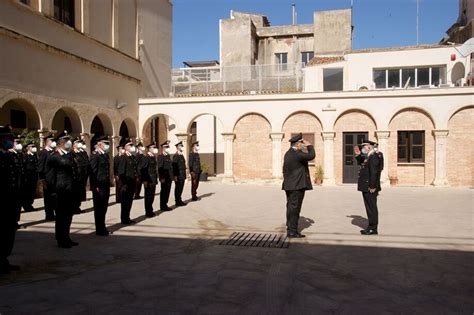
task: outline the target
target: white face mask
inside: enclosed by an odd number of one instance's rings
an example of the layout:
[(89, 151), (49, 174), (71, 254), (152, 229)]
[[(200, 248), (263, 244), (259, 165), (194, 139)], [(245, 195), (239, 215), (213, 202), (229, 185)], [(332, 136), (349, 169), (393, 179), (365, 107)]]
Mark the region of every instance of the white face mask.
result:
[(138, 147), (139, 151), (144, 152), (145, 150), (145, 148), (143, 147)]
[(35, 147), (34, 146), (31, 150), (32, 153), (36, 153), (37, 152), (37, 148)]
[(125, 153), (125, 149), (120, 149), (119, 153), (123, 155)]
[(70, 150), (72, 146), (72, 143), (69, 139), (64, 145), (64, 149), (66, 150)]
[(55, 147), (56, 149), (57, 143), (54, 141), (50, 143), (50, 147), (54, 149)]
[(196, 146), (195, 147), (195, 151), (198, 152), (200, 148), (198, 145)]
[(80, 150), (83, 146), (82, 143), (77, 143), (76, 147), (78, 147), (76, 148)]
[(361, 151), (362, 153), (363, 154), (367, 154), (367, 150), (364, 146), (364, 149), (363, 147)]
[(131, 146), (129, 150), (130, 153), (136, 153), (136, 147), (132, 146)]
[(14, 150), (16, 151), (20, 151), (24, 148), (23, 147), (21, 143), (17, 143), (16, 145), (15, 143)]
[(157, 148), (153, 148), (155, 149), (152, 149), (152, 153), (154, 154), (158, 154), (158, 152), (159, 152)]
[(177, 148), (178, 151), (181, 152), (183, 151), (183, 146), (179, 145)]
[(87, 148), (88, 147), (84, 144), (83, 146), (82, 144), (82, 150), (86, 150)]
[(106, 144), (104, 144), (103, 148), (104, 152), (109, 152), (110, 148), (110, 145)]
[(170, 148), (165, 148), (164, 152), (165, 151), (168, 155), (170, 152)]

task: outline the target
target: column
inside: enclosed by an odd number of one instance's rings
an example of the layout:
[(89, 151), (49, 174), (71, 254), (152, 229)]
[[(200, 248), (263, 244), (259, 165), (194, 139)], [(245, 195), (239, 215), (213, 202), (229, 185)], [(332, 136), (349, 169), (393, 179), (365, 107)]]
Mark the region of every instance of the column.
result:
[(110, 139), (111, 140), (110, 145), (110, 150), (112, 154), (112, 156), (114, 156), (118, 154), (117, 147), (120, 144), (121, 136), (111, 136)]
[(270, 136), (272, 140), (272, 175), (274, 179), (282, 179), (283, 175), (282, 174), (282, 140), (284, 136), (284, 133), (274, 132), (276, 133), (271, 133)]
[(225, 142), (224, 163), (224, 177), (227, 178), (232, 179), (233, 177), (233, 142), (235, 138), (235, 134), (233, 133), (222, 133)]
[(437, 186), (447, 186), (448, 184), (446, 176), (446, 142), (447, 136), (449, 132), (448, 130), (433, 130), (433, 134), (435, 139), (435, 177), (432, 185)]
[(176, 134), (176, 136), (179, 142), (181, 141), (183, 144), (183, 154), (185, 157), (185, 158), (187, 162), (189, 156), (188, 148), (189, 150), (188, 145), (189, 134), (185, 133)]
[(50, 134), (50, 131), (46, 129), (39, 129), (38, 132), (40, 143), (40, 148), (38, 148), (38, 152), (39, 150), (39, 149), (44, 147), (45, 145), (45, 143), (44, 138)]
[(91, 138), (92, 138), (91, 134), (87, 133), (81, 133), (80, 136), (81, 138), (85, 143), (87, 147), (86, 148), (86, 152), (90, 155), (93, 150), (94, 152), (94, 148), (92, 148), (91, 142)]
[(384, 168), (381, 174), (381, 178), (380, 180), (382, 185), (388, 185), (390, 184), (388, 171), (389, 165), (389, 157), (390, 157), (388, 144), (388, 140), (390, 135), (390, 131), (375, 131), (376, 136), (378, 140), (378, 147), (379, 151), (383, 153), (384, 161)]
[(324, 149), (324, 166), (323, 168), (324, 172), (324, 176), (323, 185), (328, 186), (335, 185), (334, 168), (334, 145), (335, 131), (323, 131), (322, 133)]

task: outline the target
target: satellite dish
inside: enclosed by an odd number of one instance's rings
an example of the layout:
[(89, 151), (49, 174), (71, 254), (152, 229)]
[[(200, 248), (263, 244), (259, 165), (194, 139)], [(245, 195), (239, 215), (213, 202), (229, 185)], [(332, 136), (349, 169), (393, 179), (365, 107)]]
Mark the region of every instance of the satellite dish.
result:
[(470, 38), (470, 39), (466, 41), (463, 45), (456, 49), (463, 57), (467, 57), (468, 56), (472, 53), (474, 52), (474, 38)]

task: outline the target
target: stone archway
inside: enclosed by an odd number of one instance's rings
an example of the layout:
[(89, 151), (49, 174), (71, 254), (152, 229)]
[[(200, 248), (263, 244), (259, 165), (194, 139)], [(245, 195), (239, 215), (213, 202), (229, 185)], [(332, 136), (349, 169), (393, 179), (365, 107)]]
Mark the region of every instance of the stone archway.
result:
[(125, 118), (121, 123), (119, 129), (119, 136), (128, 138), (128, 137), (132, 138), (136, 138), (138, 136), (137, 133), (136, 129), (135, 124), (130, 118)]
[[(462, 109), (456, 112), (450, 119), (448, 123), (448, 127), (449, 133), (446, 139), (447, 150), (448, 154), (452, 152), (457, 152), (455, 160), (449, 159), (446, 164), (447, 170), (447, 179), (449, 184), (453, 186), (463, 186), (474, 187), (474, 172), (473, 168), (474, 162), (474, 139), (471, 134), (472, 125), (474, 120), (474, 106), (470, 106)], [(458, 149), (462, 147), (462, 151)]]
[(178, 142), (178, 138), (176, 136), (178, 133), (176, 122), (173, 118), (165, 114), (155, 114), (147, 119), (143, 126), (143, 129), (141, 134), (144, 144), (148, 143), (155, 142), (159, 145), (165, 141), (170, 140), (172, 145)]
[(15, 132), (21, 132), (25, 129), (34, 130), (38, 130), (42, 128), (42, 125), (40, 117), (34, 105), (28, 101), (24, 99), (19, 98), (17, 99), (12, 99), (6, 102), (0, 109), (0, 125), (10, 125)]
[(83, 131), (83, 126), (82, 121), (80, 117), (74, 109), (68, 107), (64, 107), (55, 112), (53, 117), (51, 125), (53, 130), (60, 132), (66, 130), (73, 136), (79, 136)]
[(270, 136), (272, 130), (271, 125), (267, 119), (259, 114), (250, 113), (245, 115), (238, 120), (234, 128), (235, 139), (233, 145), (233, 175), (236, 180), (267, 180), (272, 179), (272, 142)]

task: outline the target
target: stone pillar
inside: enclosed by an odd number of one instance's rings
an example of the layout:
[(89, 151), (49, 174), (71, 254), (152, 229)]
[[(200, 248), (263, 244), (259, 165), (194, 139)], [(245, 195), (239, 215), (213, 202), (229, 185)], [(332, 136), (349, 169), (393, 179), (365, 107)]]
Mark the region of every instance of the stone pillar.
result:
[(446, 176), (446, 153), (447, 155), (446, 146), (446, 141), (449, 131), (447, 130), (433, 130), (433, 134), (435, 139), (435, 177), (432, 185), (437, 186), (447, 186), (448, 184)]
[(389, 178), (388, 170), (389, 166), (389, 158), (390, 156), (389, 151), (388, 140), (390, 135), (390, 131), (375, 131), (376, 136), (377, 138), (379, 151), (383, 153), (384, 161), (384, 168), (381, 174), (381, 178), (380, 180), (382, 185), (387, 185), (390, 183)]
[(225, 142), (224, 163), (224, 177), (228, 179), (233, 180), (233, 142), (235, 138), (235, 134), (233, 133), (222, 133)]
[(91, 141), (92, 135), (88, 133), (81, 133), (80, 136), (81, 138), (85, 143), (87, 147), (86, 146), (86, 151), (89, 155), (95, 150), (92, 147)]
[(44, 148), (45, 144), (44, 138), (50, 134), (50, 131), (46, 129), (39, 129), (38, 132), (40, 143), (40, 147), (39, 149), (38, 147), (38, 152), (40, 148), (43, 148)]
[(110, 139), (110, 151), (113, 157), (114, 156), (118, 154), (117, 147), (120, 144), (121, 136), (111, 136)]
[(334, 145), (335, 131), (323, 131), (322, 133), (324, 148), (324, 165), (323, 169), (324, 171), (324, 175), (323, 186), (331, 186), (335, 185), (334, 168)]
[(270, 136), (272, 140), (272, 175), (274, 179), (282, 179), (283, 176), (282, 171), (282, 140), (284, 136), (284, 133), (274, 132), (276, 133), (271, 133)]

